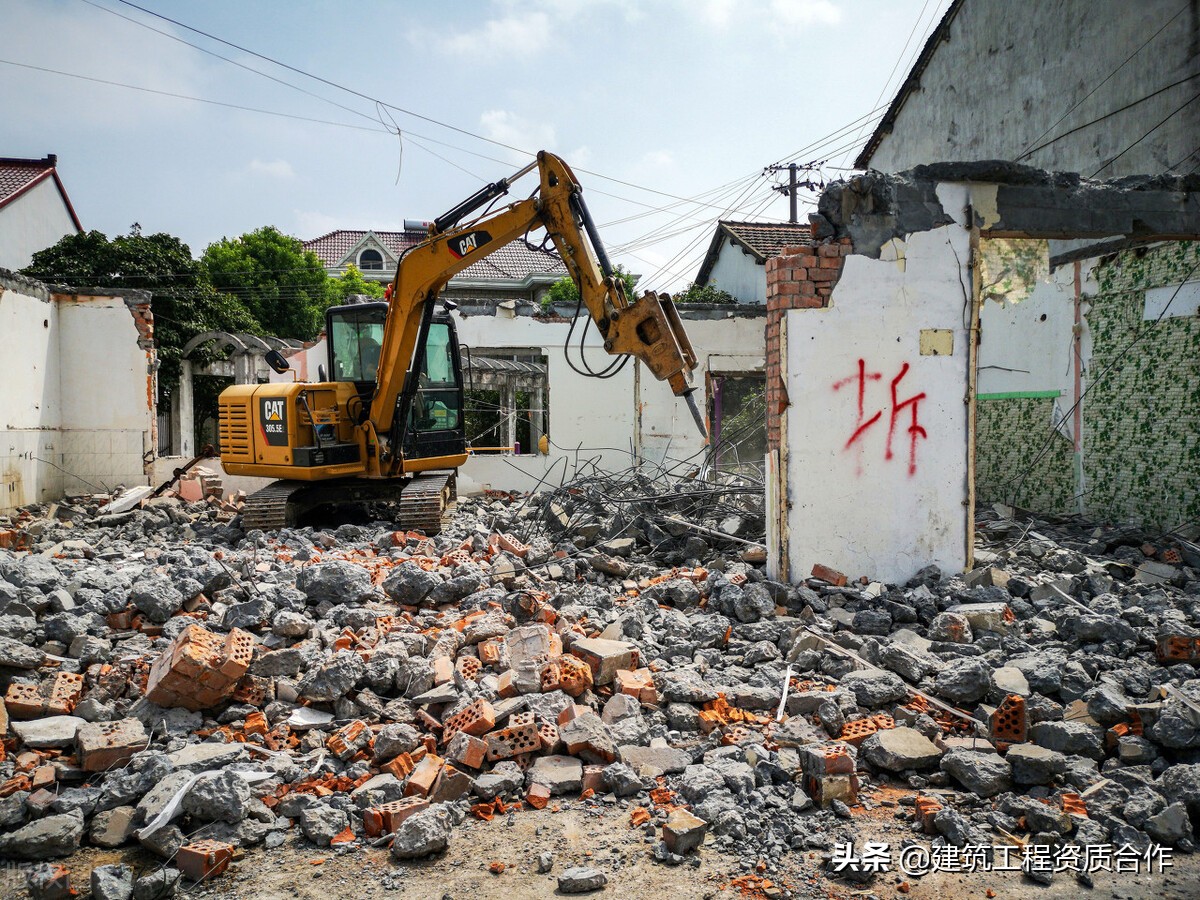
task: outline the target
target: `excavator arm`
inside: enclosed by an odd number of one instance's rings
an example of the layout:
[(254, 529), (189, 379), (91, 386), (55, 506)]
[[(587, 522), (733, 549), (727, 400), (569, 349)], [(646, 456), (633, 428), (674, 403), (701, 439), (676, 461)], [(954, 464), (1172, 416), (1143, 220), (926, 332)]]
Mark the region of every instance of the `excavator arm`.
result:
[[(391, 470), (397, 466), (405, 411), (417, 387), (415, 375), (422, 368), (420, 336), (431, 318), (438, 293), (455, 274), (531, 231), (544, 227), (557, 248), (604, 343), (604, 349), (612, 355), (630, 354), (642, 362), (658, 379), (667, 381), (675, 395), (684, 397), (702, 434), (706, 434), (705, 423), (692, 397), (691, 373), (697, 361), (670, 296), (648, 293), (633, 302), (625, 295), (625, 282), (614, 274), (582, 196), (582, 190), (566, 162), (543, 150), (535, 161), (506, 179), (490, 184), (433, 222), (429, 239), (411, 249), (400, 261), (391, 289), (375, 390), (368, 418), (378, 436), (387, 436), (383, 461)], [(540, 188), (530, 197), (461, 225), (464, 218), (509, 192), (512, 183), (536, 167), (540, 176)]]

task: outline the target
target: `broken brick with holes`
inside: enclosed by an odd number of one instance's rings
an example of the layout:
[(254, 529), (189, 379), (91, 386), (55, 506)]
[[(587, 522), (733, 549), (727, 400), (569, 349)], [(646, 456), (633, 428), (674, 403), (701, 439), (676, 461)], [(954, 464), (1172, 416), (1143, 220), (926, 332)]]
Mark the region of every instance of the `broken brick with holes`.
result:
[[(617, 812), (656, 859), (672, 865), (714, 849), (760, 861), (769, 874), (888, 797), (903, 836), (927, 842), (967, 822), (982, 829), (994, 816), (1025, 840), (1029, 823), (1054, 822), (1066, 840), (1098, 843), (1133, 832), (1177, 849), (1194, 844), (1191, 754), (1200, 744), (1200, 691), (1194, 691), (1195, 578), (1183, 551), (1168, 581), (1146, 582), (1130, 536), (1039, 523), (1035, 542), (1003, 550), (1022, 533), (999, 519), (982, 519), (981, 565), (965, 575), (922, 570), (904, 585), (879, 584), (829, 566), (793, 585), (772, 582), (742, 544), (654, 526), (626, 535), (592, 527), (616, 512), (587, 502), (587, 485), (528, 499), (461, 500), (453, 522), (436, 537), (398, 531), (386, 524), (290, 529), (248, 541), (228, 518), (232, 541), (145, 541), (145, 525), (161, 507), (189, 517), (193, 507), (155, 502), (131, 513), (146, 557), (129, 559), (0, 554), (0, 581), (75, 594), (88, 624), (76, 630), (60, 596), (33, 615), (38, 627), (0, 637), (6, 733), (0, 788), (0, 854), (55, 855), (29, 828), (90, 790), (139, 785), (127, 805), (164, 808), (170, 792), (184, 790), (163, 835), (143, 838), (86, 802), (77, 843), (170, 856), (184, 836), (205, 827), (220, 839), (181, 850), (175, 865), (206, 879), (227, 877), (241, 853), (281, 839), (315, 852), (398, 841), (402, 853), (434, 854), (455, 821), (554, 815), (555, 807)], [(100, 540), (111, 529), (84, 517), (71, 530), (71, 540)], [(751, 536), (761, 520), (748, 508), (728, 533)], [(1134, 782), (1148, 806), (1129, 804)]]

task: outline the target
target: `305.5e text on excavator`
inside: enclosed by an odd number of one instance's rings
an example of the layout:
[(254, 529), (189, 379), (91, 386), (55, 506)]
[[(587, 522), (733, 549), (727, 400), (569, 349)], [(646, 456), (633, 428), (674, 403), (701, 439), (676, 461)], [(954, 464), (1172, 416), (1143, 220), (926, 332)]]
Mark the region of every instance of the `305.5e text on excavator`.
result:
[[(222, 465), (228, 474), (280, 479), (247, 498), (242, 527), (268, 530), (297, 524), (304, 513), (325, 504), (398, 500), (400, 525), (434, 535), (454, 494), (456, 470), (467, 460), (462, 365), (451, 309), (437, 310), (439, 293), (456, 273), (509, 243), (544, 228), (578, 288), (581, 301), (611, 355), (634, 357), (687, 402), (702, 433), (705, 425), (692, 397), (695, 355), (670, 297), (649, 292), (635, 300), (627, 297), (623, 280), (614, 274), (571, 168), (557, 156), (541, 151), (533, 163), (475, 193), (432, 223), (427, 239), (408, 250), (399, 263), (386, 301), (332, 307), (326, 312), (327, 371), (318, 381), (229, 386), (219, 397), (219, 434)], [(541, 180), (537, 190), (528, 198), (463, 221), (508, 193), (513, 182), (536, 169)], [(289, 369), (287, 361), (275, 352), (267, 360), (281, 374)]]

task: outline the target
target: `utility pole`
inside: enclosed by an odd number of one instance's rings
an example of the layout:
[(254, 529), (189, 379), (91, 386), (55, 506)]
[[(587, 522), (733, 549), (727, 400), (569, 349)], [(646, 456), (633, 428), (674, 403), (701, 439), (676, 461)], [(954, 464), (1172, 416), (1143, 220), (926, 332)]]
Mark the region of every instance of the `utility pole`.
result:
[(775, 164), (765, 167), (762, 173), (765, 175), (781, 171), (786, 168), (789, 174), (789, 180), (787, 185), (779, 184), (773, 185), (772, 190), (788, 195), (790, 209), (789, 222), (795, 225), (798, 221), (798, 188), (805, 188), (811, 190), (819, 190), (824, 188), (824, 182), (819, 177), (815, 180), (809, 177), (802, 181), (798, 180), (798, 171), (802, 170), (807, 173), (817, 171), (823, 163), (822, 161), (802, 164), (790, 163), (786, 166)]

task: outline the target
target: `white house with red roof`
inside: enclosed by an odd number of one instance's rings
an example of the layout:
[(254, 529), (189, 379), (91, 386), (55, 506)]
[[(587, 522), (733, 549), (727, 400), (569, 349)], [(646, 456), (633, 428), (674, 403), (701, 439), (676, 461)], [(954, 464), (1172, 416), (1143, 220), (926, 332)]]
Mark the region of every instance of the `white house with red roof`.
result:
[(812, 238), (808, 224), (757, 222), (740, 222), (719, 220), (695, 281), (696, 286), (711, 286), (729, 293), (740, 303), (761, 305), (766, 303), (766, 283), (765, 264), (768, 259), (779, 255), (784, 247), (806, 243)]
[[(452, 279), (441, 295), (449, 299), (516, 299), (538, 302), (551, 285), (568, 274), (557, 252), (552, 249), (542, 249), (516, 240), (497, 250), (464, 270)], [(394, 278), (398, 260), (411, 248), (427, 238), (426, 231), (414, 228), (403, 231), (338, 230), (304, 242), (304, 249), (314, 251), (331, 276), (340, 276), (353, 264), (367, 280), (389, 282)]]
[(51, 154), (43, 159), (0, 158), (0, 268), (18, 270), (30, 264), (34, 253), (53, 245), (65, 235), (84, 231), (56, 170), (57, 155)]

